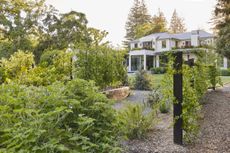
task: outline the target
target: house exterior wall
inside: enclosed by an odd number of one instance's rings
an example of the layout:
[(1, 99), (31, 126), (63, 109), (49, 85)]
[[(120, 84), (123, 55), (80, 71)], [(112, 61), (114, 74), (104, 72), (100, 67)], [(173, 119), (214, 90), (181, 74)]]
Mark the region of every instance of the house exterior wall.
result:
[[(196, 31), (181, 33), (179, 34), (161, 33), (152, 34), (141, 38), (130, 43), (130, 49), (129, 56), (130, 58), (134, 56), (143, 56), (143, 68), (146, 69), (147, 56), (154, 56), (153, 61), (153, 66), (157, 67), (161, 66), (159, 64), (159, 58), (160, 54), (166, 51), (170, 51), (176, 47), (179, 49), (180, 48), (185, 51), (183, 55), (184, 60), (192, 59), (197, 60), (197, 59), (196, 55), (190, 52), (191, 46), (198, 47), (196, 46), (205, 45), (210, 45), (214, 44), (214, 37), (213, 35), (201, 30), (194, 30)], [(143, 45), (144, 42), (151, 42), (152, 46), (148, 43), (145, 44), (145, 49)], [(225, 64), (225, 68), (227, 64), (226, 60), (224, 60)], [(162, 42), (164, 42), (165, 47), (162, 46)], [(129, 64), (133, 63), (131, 62), (133, 61), (129, 60)], [(129, 72), (131, 68), (131, 64), (129, 67)], [(154, 49), (156, 50), (151, 50)]]
[(170, 46), (171, 48), (176, 47), (176, 41), (174, 40), (170, 40)]
[(212, 38), (207, 38), (205, 39), (200, 39), (200, 45), (210, 45), (214, 44), (214, 39)]
[[(171, 43), (169, 39), (164, 39), (166, 40), (159, 40), (157, 41), (157, 45), (156, 50), (159, 51), (167, 51), (171, 50)], [(166, 47), (164, 48), (163, 49), (162, 42), (165, 41), (166, 43)]]

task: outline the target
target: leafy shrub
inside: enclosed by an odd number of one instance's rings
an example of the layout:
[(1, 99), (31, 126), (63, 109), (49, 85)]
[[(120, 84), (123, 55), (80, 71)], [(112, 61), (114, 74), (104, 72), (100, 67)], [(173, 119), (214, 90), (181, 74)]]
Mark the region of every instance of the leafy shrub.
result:
[(173, 75), (175, 72), (173, 68), (173, 59), (169, 54), (169, 62), (167, 64), (167, 71), (165, 75), (164, 75), (162, 80), (161, 81), (161, 89), (162, 97), (159, 104), (159, 109), (161, 113), (168, 113), (170, 111), (171, 105), (172, 105), (174, 101), (173, 91), (172, 87), (173, 89)]
[(47, 50), (41, 55), (40, 59), (40, 63), (46, 66), (52, 65), (53, 63), (54, 58), (58, 57), (56, 56), (62, 51), (60, 50)]
[(151, 73), (154, 74), (164, 74), (166, 72), (166, 68), (164, 67), (157, 67), (155, 68), (151, 68)]
[(98, 46), (99, 47), (95, 47), (81, 50), (77, 53), (76, 71), (77, 70), (76, 74), (79, 78), (87, 80), (94, 80), (97, 86), (101, 88), (105, 88), (109, 86), (111, 86), (117, 83), (118, 82), (124, 83), (126, 81), (127, 77), (127, 71), (123, 63), (124, 63), (125, 57), (124, 59), (125, 53), (125, 52), (114, 50), (108, 47)]
[(169, 112), (172, 105), (171, 104), (173, 103), (162, 101), (160, 104), (159, 109), (161, 113), (168, 113)]
[[(65, 51), (60, 51), (56, 52), (55, 50), (56, 55), (51, 58), (49, 55), (45, 61), (45, 59), (42, 55), (42, 63), (37, 66), (34, 63), (34, 58), (33, 54), (28, 52), (18, 51), (13, 54), (9, 59), (2, 59), (1, 62), (1, 66), (0, 64), (1, 69), (0, 72), (2, 76), (1, 81), (2, 83), (7, 82), (14, 82), (19, 84), (39, 86), (42, 85), (44, 86), (49, 85), (56, 81), (61, 81), (65, 82), (69, 80), (70, 78), (70, 73), (71, 69), (70, 64), (70, 59), (71, 55), (64, 52)], [(49, 56), (51, 59), (48, 58)]]
[(128, 138), (132, 139), (139, 138), (143, 138), (146, 134), (148, 130), (152, 127), (156, 120), (155, 117), (155, 110), (153, 109), (150, 111), (152, 112), (144, 113), (146, 108), (144, 105), (136, 104), (130, 104), (122, 111), (121, 111), (119, 116), (120, 116), (121, 121), (123, 121), (124, 129), (125, 132), (128, 137)]
[(223, 82), (222, 84), (221, 80), (219, 76), (219, 73), (216, 67), (217, 66), (211, 65), (209, 65), (208, 68), (208, 77), (210, 84), (214, 91), (215, 89), (217, 84), (220, 83), (218, 84), (223, 85)]
[(128, 84), (131, 89), (135, 89), (135, 77), (130, 76), (129, 78), (128, 76)]
[(140, 70), (136, 72), (135, 77), (135, 89), (142, 90), (150, 90), (152, 87), (152, 81), (151, 76), (147, 73), (148, 72), (144, 70)]
[(0, 138), (0, 152), (34, 152), (36, 153), (45, 152), (117, 152), (121, 150), (116, 146), (119, 139), (119, 128), (115, 110), (113, 110), (108, 99), (104, 95), (97, 93), (97, 89), (92, 82), (77, 79), (69, 82), (65, 85), (62, 83), (58, 83), (45, 87), (27, 87), (15, 84), (4, 84), (0, 86)]
[(34, 60), (34, 56), (32, 53), (28, 52), (19, 51), (17, 52), (16, 52), (12, 55), (11, 55), (9, 59), (4, 59), (6, 58), (1, 59), (0, 64), (1, 62), (0, 68), (1, 66), (2, 71), (7, 79), (5, 81), (18, 80), (16, 81), (20, 83), (24, 78), (25, 78), (28, 73), (28, 71), (32, 69), (34, 65), (35, 61)]
[(230, 69), (221, 69), (220, 71), (220, 75), (223, 76), (230, 76)]
[(160, 88), (156, 88), (152, 90), (148, 95), (147, 99), (148, 105), (149, 103), (151, 107), (155, 104), (159, 103), (162, 98), (162, 95), (159, 89)]
[(204, 90), (203, 93), (199, 93), (195, 90), (198, 88), (194, 88), (190, 79), (194, 77), (195, 82), (194, 82), (196, 87), (198, 83), (199, 85), (198, 86), (203, 86), (201, 85), (208, 87), (203, 83), (205, 82), (198, 82), (197, 79), (198, 78), (199, 78), (201, 74), (199, 75), (193, 75), (198, 73), (197, 72), (193, 72), (199, 69), (190, 68), (189, 66), (185, 65), (183, 67), (183, 101), (182, 105), (183, 107), (182, 112), (183, 122), (184, 138), (186, 142), (190, 142), (194, 141), (198, 134), (199, 128), (199, 126), (198, 121), (201, 108), (199, 101), (202, 95), (203, 94), (207, 91), (207, 87), (205, 92)]

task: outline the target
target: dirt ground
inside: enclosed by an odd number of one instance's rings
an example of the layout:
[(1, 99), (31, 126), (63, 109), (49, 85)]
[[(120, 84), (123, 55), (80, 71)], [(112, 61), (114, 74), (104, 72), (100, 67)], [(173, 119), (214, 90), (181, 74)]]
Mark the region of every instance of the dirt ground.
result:
[(149, 131), (145, 139), (139, 140), (132, 140), (124, 143), (125, 152), (130, 153), (230, 153), (230, 84), (225, 86), (214, 91), (208, 91), (204, 99), (204, 102), (202, 110), (203, 119), (200, 122), (200, 132), (199, 137), (195, 143), (188, 145), (181, 146), (173, 144), (172, 114), (160, 114), (158, 116), (161, 120), (157, 126), (153, 129)]

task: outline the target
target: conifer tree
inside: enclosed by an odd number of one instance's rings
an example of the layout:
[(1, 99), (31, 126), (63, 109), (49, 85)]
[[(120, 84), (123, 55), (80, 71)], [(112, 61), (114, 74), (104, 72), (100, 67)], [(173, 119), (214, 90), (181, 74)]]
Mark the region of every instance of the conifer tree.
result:
[(132, 40), (136, 39), (136, 37), (135, 28), (139, 25), (141, 25), (147, 23), (151, 21), (151, 17), (148, 12), (148, 10), (146, 4), (144, 0), (134, 0), (134, 2), (133, 6), (130, 10), (126, 24), (126, 34), (125, 39), (126, 37), (126, 42)]
[(179, 17), (176, 11), (177, 10), (174, 10), (171, 20), (170, 24), (170, 28), (169, 29), (171, 33), (181, 33), (186, 31), (185, 25), (184, 23), (184, 19)]

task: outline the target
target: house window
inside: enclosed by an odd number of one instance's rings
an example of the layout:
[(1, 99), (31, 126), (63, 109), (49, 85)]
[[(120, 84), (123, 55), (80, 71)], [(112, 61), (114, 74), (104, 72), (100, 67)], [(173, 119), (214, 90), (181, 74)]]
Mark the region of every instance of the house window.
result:
[(151, 49), (152, 47), (152, 42), (143, 42), (143, 48), (146, 49)]
[(166, 40), (161, 41), (162, 43), (162, 48), (166, 48)]
[(185, 41), (185, 47), (190, 47), (191, 45), (191, 41)]
[(179, 45), (179, 42), (177, 40), (175, 43), (175, 44), (176, 49)]
[(136, 42), (134, 45), (134, 48), (138, 48), (138, 44)]

